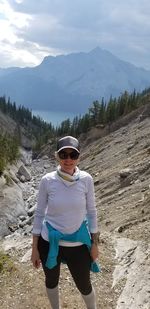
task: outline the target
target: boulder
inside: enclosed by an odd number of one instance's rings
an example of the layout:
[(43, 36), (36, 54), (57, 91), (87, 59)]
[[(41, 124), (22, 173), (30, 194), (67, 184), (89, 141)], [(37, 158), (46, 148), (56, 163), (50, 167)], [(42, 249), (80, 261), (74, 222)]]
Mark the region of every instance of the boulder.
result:
[(24, 165), (25, 164), (23, 164), (19, 167), (18, 172), (17, 174), (19, 179), (23, 176), (24, 176), (25, 180), (26, 181), (30, 181), (31, 179), (31, 174), (30, 173)]
[(26, 215), (25, 206), (24, 201), (22, 195), (22, 191), (20, 187), (16, 184), (14, 183), (13, 185), (9, 186), (5, 185), (2, 190), (3, 195), (0, 196), (0, 236), (2, 237), (11, 233), (10, 227), (16, 225), (17, 223), (18, 217), (21, 215)]

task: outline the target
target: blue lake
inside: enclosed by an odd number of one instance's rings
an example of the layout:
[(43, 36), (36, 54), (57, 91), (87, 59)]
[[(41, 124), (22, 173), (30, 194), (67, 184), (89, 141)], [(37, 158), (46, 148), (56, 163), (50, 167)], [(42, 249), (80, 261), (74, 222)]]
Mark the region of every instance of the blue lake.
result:
[(51, 122), (52, 125), (55, 126), (55, 127), (60, 125), (62, 121), (63, 121), (69, 118), (71, 120), (73, 120), (74, 117), (79, 116), (79, 115), (71, 113), (72, 112), (60, 112), (48, 111), (36, 110), (32, 110), (32, 114), (36, 115), (34, 116), (39, 116), (41, 118), (45, 121), (49, 123)]

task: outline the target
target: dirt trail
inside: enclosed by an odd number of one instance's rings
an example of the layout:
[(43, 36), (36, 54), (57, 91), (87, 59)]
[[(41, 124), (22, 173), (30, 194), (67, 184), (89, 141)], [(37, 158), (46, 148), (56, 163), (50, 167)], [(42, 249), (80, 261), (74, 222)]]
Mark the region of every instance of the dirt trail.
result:
[[(15, 249), (11, 249), (11, 255), (14, 261), (15, 269), (10, 270), (9, 274), (6, 272), (1, 274), (0, 285), (0, 309), (25, 309), (29, 308), (38, 309), (46, 309), (50, 308), (49, 302), (48, 302), (45, 290), (44, 282), (44, 278), (42, 269), (34, 270), (32, 266), (30, 261), (22, 263), (21, 261), (24, 255), (30, 249), (24, 249), (20, 250)], [(96, 291), (98, 302), (98, 308), (103, 309), (112, 309), (116, 307), (116, 301), (119, 290), (115, 291), (112, 287), (112, 276), (114, 268), (113, 251), (112, 245), (109, 241), (106, 235), (99, 247), (100, 251), (100, 255), (101, 273), (97, 274), (91, 273), (92, 281)], [(74, 283), (66, 266), (63, 263), (61, 267), (60, 286), (60, 293), (62, 308), (75, 309), (81, 309), (86, 308), (77, 289), (76, 288)], [(30, 243), (32, 239), (28, 237), (26, 241)]]

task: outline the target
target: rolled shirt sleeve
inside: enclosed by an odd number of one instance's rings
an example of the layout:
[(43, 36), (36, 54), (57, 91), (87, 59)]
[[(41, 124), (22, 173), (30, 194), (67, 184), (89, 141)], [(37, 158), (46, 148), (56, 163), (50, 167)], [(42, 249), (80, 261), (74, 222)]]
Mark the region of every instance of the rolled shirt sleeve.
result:
[(42, 177), (39, 187), (39, 189), (37, 201), (37, 205), (34, 216), (33, 227), (33, 234), (36, 235), (40, 235), (44, 218), (45, 216), (45, 212), (46, 212), (48, 196), (47, 191), (47, 187), (46, 178), (44, 177)]
[(89, 228), (90, 233), (97, 233), (98, 231), (97, 214), (96, 204), (95, 201), (95, 197), (94, 182), (92, 176), (89, 174), (87, 185), (87, 192), (86, 196), (87, 204), (87, 216)]

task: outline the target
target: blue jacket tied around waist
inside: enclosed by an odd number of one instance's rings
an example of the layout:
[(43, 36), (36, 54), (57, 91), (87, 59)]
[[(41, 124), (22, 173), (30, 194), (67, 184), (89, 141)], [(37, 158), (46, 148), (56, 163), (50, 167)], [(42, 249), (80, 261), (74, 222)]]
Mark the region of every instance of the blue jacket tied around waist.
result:
[[(50, 269), (57, 265), (57, 259), (59, 248), (59, 240), (62, 240), (72, 242), (80, 242), (86, 245), (89, 249), (90, 251), (91, 245), (91, 241), (89, 233), (87, 227), (87, 222), (85, 221), (84, 220), (80, 227), (77, 231), (71, 234), (64, 234), (55, 229), (47, 222), (46, 221), (46, 225), (48, 229), (48, 234), (50, 246), (46, 263), (46, 267), (47, 267)], [(100, 270), (100, 268), (97, 263), (93, 261), (91, 264), (91, 271), (95, 272), (99, 272)]]

